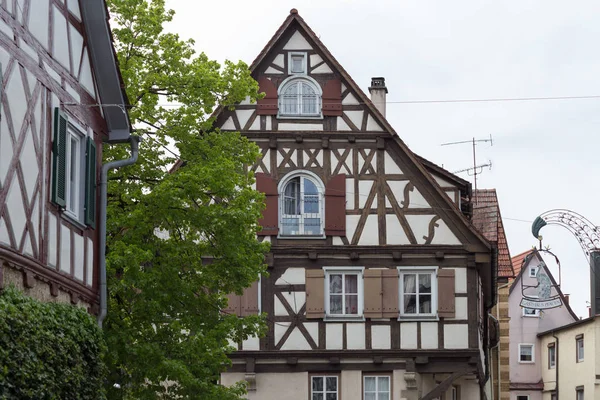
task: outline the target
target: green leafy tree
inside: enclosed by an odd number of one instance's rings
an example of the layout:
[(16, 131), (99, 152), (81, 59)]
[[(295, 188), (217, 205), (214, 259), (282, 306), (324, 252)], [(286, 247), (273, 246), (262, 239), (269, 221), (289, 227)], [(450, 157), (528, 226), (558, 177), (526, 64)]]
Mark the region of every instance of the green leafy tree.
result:
[[(131, 108), (129, 114), (136, 130), (143, 138), (137, 164), (110, 173), (108, 190), (107, 253), (109, 300), (108, 316), (104, 323), (108, 354), (106, 358), (108, 367), (107, 394), (109, 398), (191, 398), (207, 400), (239, 399), (246, 391), (243, 385), (224, 387), (216, 384), (220, 374), (230, 363), (226, 354), (234, 349), (228, 344), (262, 332), (264, 324), (260, 316), (239, 318), (219, 312), (226, 304), (225, 293), (240, 293), (264, 272), (264, 254), (268, 246), (256, 240), (257, 220), (264, 205), (264, 196), (252, 189), (254, 179), (247, 167), (255, 162), (259, 154), (258, 148), (238, 133), (220, 132), (212, 127), (211, 113), (218, 106), (229, 107), (246, 98), (257, 99), (258, 87), (244, 62), (220, 64), (194, 52), (192, 40), (183, 41), (175, 34), (164, 32), (163, 25), (172, 19), (173, 12), (165, 9), (164, 0), (108, 0), (117, 55)], [(128, 157), (127, 146), (105, 146), (104, 162)]]

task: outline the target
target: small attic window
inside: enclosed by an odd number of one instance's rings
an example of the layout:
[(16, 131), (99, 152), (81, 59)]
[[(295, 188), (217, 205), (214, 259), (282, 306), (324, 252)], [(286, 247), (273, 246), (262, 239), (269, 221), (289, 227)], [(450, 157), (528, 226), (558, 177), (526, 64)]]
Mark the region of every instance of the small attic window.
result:
[(306, 53), (302, 52), (290, 52), (289, 55), (288, 66), (289, 74), (307, 74), (307, 58)]
[(538, 275), (537, 274), (539, 268), (533, 266), (529, 268), (529, 277), (534, 278)]

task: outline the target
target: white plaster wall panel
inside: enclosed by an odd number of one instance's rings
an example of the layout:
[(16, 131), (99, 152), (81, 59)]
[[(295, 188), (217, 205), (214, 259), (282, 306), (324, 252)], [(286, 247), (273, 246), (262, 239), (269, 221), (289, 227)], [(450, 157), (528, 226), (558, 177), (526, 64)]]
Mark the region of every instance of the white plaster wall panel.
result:
[(280, 278), (276, 281), (275, 285), (286, 285), (293, 284), (300, 285), (305, 284), (305, 268), (287, 268)]
[(23, 84), (19, 67), (15, 65), (11, 74), (5, 90), (6, 99), (10, 99), (9, 104), (13, 128), (16, 135), (19, 134), (23, 120), (25, 116), (28, 104)]
[[(4, 185), (9, 166), (12, 160), (13, 152), (13, 148), (4, 112), (2, 114), (2, 118), (0, 121), (0, 184)], [(5, 108), (5, 107), (2, 107), (2, 112)]]
[(339, 164), (340, 168), (337, 173), (352, 175), (354, 173), (350, 170), (352, 167), (352, 156), (350, 152), (345, 159), (344, 154), (345, 152), (341, 150), (339, 156), (335, 153), (331, 151), (331, 173), (333, 174), (336, 170)]
[(70, 258), (71, 246), (71, 240), (70, 236), (71, 232), (67, 226), (61, 224), (60, 229), (60, 240), (61, 238), (60, 247), (60, 270), (67, 273), (71, 273), (71, 262)]
[(278, 128), (279, 131), (323, 131), (323, 123), (308, 124), (288, 123), (279, 123)]
[(81, 101), (79, 93), (73, 88), (68, 84), (66, 84), (65, 87), (66, 91), (73, 97), (73, 102), (76, 103), (81, 103)]
[(409, 191), (409, 208), (429, 208), (431, 207), (427, 201), (416, 187), (413, 187), (413, 190)]
[(394, 214), (395, 215), (386, 215), (386, 238), (387, 244), (392, 245), (401, 244), (399, 245), (410, 244), (410, 241), (407, 236), (399, 221), (398, 217)]
[(454, 187), (454, 185), (449, 182), (450, 181), (445, 180), (440, 177), (436, 175), (432, 175), (435, 181), (442, 187)]
[(444, 324), (444, 349), (464, 349), (468, 348), (468, 324)]
[[(366, 202), (373, 187), (375, 181), (367, 180), (359, 180), (359, 204), (358, 208), (362, 210), (365, 206)], [(374, 200), (372, 203), (371, 208), (377, 208), (377, 202)]]
[(393, 382), (392, 386), (393, 390), (393, 395), (392, 400), (405, 400), (405, 398), (401, 398), (400, 395), (406, 388), (406, 382), (404, 374), (407, 371), (403, 370), (393, 370), (392, 377)]
[(238, 104), (242, 105), (250, 105), (252, 104), (250, 96), (248, 96)]
[(455, 274), (455, 293), (467, 293), (467, 269), (465, 268), (454, 268)]
[(342, 117), (337, 117), (337, 130), (340, 131), (350, 131), (352, 130), (346, 123), (343, 119)]
[(270, 243), (271, 241), (271, 236), (265, 236), (263, 241), (266, 242)]
[(468, 301), (466, 297), (455, 297), (455, 316), (454, 318), (450, 318), (448, 319), (464, 320), (468, 319)]
[[(387, 181), (388, 186), (393, 194), (396, 201), (401, 208), (402, 206), (402, 202), (404, 198), (404, 189), (406, 185), (407, 185), (409, 181)], [(393, 207), (387, 196), (386, 195), (386, 207)]]
[(346, 208), (347, 210), (351, 210), (355, 208), (354, 184), (354, 179), (352, 178), (346, 178)]
[(311, 71), (314, 74), (320, 74), (333, 73), (332, 69), (325, 63), (319, 66)]
[[(303, 373), (262, 373), (256, 374), (256, 391), (249, 391), (247, 395), (247, 400), (286, 400), (309, 399), (308, 373)], [(241, 374), (240, 381), (244, 381), (244, 374)]]
[(388, 174), (402, 174), (403, 172), (394, 160), (391, 155), (386, 152), (385, 155), (384, 159), (384, 163), (385, 173)]
[(337, 236), (333, 236), (333, 239), (332, 244), (335, 246), (343, 246), (344, 244), (341, 238), (342, 237)]
[(26, 218), (19, 181), (15, 177), (13, 180), (11, 185), (8, 190), (7, 203), (6, 201), (7, 207), (6, 211), (9, 213), (15, 239), (18, 245), (21, 239), (25, 228)]
[[(343, 400), (362, 400), (363, 396), (361, 395), (363, 382), (362, 375), (362, 371), (346, 370), (341, 371), (341, 376), (339, 380), (340, 391), (340, 396), (343, 396)], [(384, 399), (381, 396), (380, 399)]]
[(318, 345), (319, 341), (319, 337), (318, 333), (319, 329), (318, 326), (318, 322), (305, 322), (303, 325), (315, 343)]
[(341, 83), (341, 92), (343, 93), (347, 88), (345, 84), (343, 83)]
[(421, 349), (438, 349), (438, 322), (421, 322)]
[(300, 330), (296, 327), (288, 337), (285, 341), (280, 350), (311, 350), (311, 347), (306, 339)]
[(268, 116), (266, 116), (266, 123), (265, 127), (267, 131), (273, 130), (272, 129), (272, 117)]
[(264, 72), (268, 74), (282, 74), (284, 73), (270, 66), (264, 71)]
[(358, 222), (361, 216), (359, 215), (346, 215), (346, 232), (347, 238), (351, 239), (354, 235)]
[[(85, 90), (95, 98), (96, 97), (95, 86), (93, 78), (91, 66), (87, 50), (86, 48), (83, 55), (81, 65), (80, 78), (79, 80)], [(102, 111), (102, 108), (99, 109)]]
[(40, 246), (41, 242), (41, 238), (39, 234), (40, 228), (40, 219), (41, 221), (40, 214), (40, 198), (44, 198), (38, 195), (34, 203), (31, 216), (32, 227), (33, 231), (32, 234), (36, 241), (37, 246)]
[(435, 215), (405, 215), (406, 218), (412, 230), (417, 241), (417, 243), (421, 244), (425, 243), (426, 239), (424, 237), (428, 236), (429, 232), (428, 231), (429, 223), (434, 216)]
[(90, 238), (86, 238), (87, 254), (86, 267), (87, 271), (86, 278), (86, 284), (91, 287), (93, 283), (94, 263), (94, 249), (93, 242)]
[(346, 323), (346, 334), (347, 348), (353, 350), (360, 350), (366, 348), (365, 337), (365, 323)]
[[(8, 66), (8, 63), (11, 57), (11, 56), (4, 48), (0, 47), (0, 64), (2, 64), (2, 70), (5, 71)], [(2, 29), (2, 21), (0, 18), (0, 32)], [(10, 36), (12, 37), (12, 32), (11, 30)], [(4, 111), (2, 110), (4, 109), (0, 110), (0, 111)]]
[(417, 338), (417, 322), (401, 322), (400, 325), (400, 345), (401, 349), (417, 349), (418, 345)]
[(371, 338), (372, 342), (371, 345), (372, 349), (391, 349), (391, 329), (389, 325), (371, 325)]
[(326, 350), (341, 350), (343, 347), (343, 324), (339, 323), (326, 323)]
[(278, 322), (274, 324), (274, 336), (275, 342), (277, 345), (287, 330), (291, 323), (292, 322)]
[(237, 117), (241, 128), (243, 128), (246, 124), (254, 112), (254, 110), (236, 110)]
[(53, 42), (53, 58), (59, 62), (65, 69), (70, 70), (69, 57), (69, 52), (67, 36), (67, 22), (61, 11), (55, 6), (53, 6), (53, 27), (54, 31)]
[(24, 178), (27, 198), (29, 203), (32, 199), (34, 190), (38, 175), (38, 165), (36, 157), (33, 135), (31, 128), (28, 128), (25, 134), (25, 139), (24, 144), (21, 150), (20, 163)]
[(316, 54), (311, 54), (310, 57), (310, 63), (311, 67), (313, 67), (317, 64), (323, 61), (323, 60), (320, 55)]
[(444, 191), (448, 197), (449, 197), (452, 202), (456, 204), (457, 201), (456, 200), (455, 192), (450, 190), (446, 190), (448, 191)]
[(277, 56), (273, 59), (272, 64), (273, 64), (282, 68), (284, 68), (285, 64), (284, 63), (284, 54), (277, 54)]
[(45, 62), (43, 62), (44, 70), (45, 68), (46, 72), (50, 75), (50, 77), (58, 83), (61, 84), (61, 78), (59, 74)]
[(242, 349), (248, 351), (256, 351), (260, 350), (260, 342), (258, 337), (256, 336), (251, 336), (242, 342)]
[(283, 48), (285, 50), (311, 50), (312, 48), (306, 40), (299, 31), (295, 31), (292, 36)]
[(81, 57), (83, 49), (83, 37), (70, 23), (69, 27), (70, 31), (71, 47), (71, 56), (73, 68), (72, 74), (77, 78), (80, 66)]
[(37, 63), (39, 59), (39, 55), (37, 51), (22, 40), (20, 41), (19, 47), (33, 60)]
[(233, 118), (230, 116), (221, 127), (222, 130), (235, 130), (235, 125), (233, 121)]
[(55, 215), (51, 213), (48, 213), (48, 262), (49, 266), (54, 267), (58, 266), (57, 265), (57, 219)]
[(435, 230), (435, 234), (431, 244), (439, 244), (458, 245), (462, 244), (458, 238), (457, 238), (444, 221), (440, 219), (435, 223), (439, 225)]
[(305, 292), (282, 292), (283, 297), (285, 298), (292, 309), (296, 313), (298, 313), (304, 304), (306, 300), (306, 296)]
[(357, 128), (360, 129), (362, 125), (363, 111), (344, 111), (344, 113)]
[(31, 240), (30, 235), (25, 235), (25, 239), (23, 247), (23, 254), (31, 256), (33, 256), (33, 249)]
[(0, 242), (9, 246), (11, 245), (7, 227), (4, 218), (0, 218)]
[(366, 220), (362, 233), (358, 242), (359, 245), (379, 245), (378, 215), (369, 215)]
[(260, 130), (260, 117), (257, 117), (249, 128), (249, 130)]
[(74, 247), (74, 274), (75, 278), (81, 281), (84, 281), (84, 271), (85, 267), (84, 250), (84, 237), (74, 232), (74, 239), (73, 243)]
[(12, 41), (14, 37), (14, 33), (11, 27), (2, 20), (0, 20), (0, 32), (4, 33), (7, 37), (8, 36)]
[(359, 102), (352, 93), (348, 93), (344, 98), (342, 101), (342, 104), (345, 105), (358, 105), (359, 103)]
[[(366, 161), (365, 159), (369, 157), (375, 150), (369, 149), (364, 149), (365, 157), (363, 157), (361, 153), (358, 156), (358, 165), (357, 165), (359, 173), (363, 171), (363, 167), (365, 166)], [(373, 169), (376, 169), (376, 158), (374, 155), (373, 157), (369, 164)], [(368, 169), (363, 172), (369, 175), (370, 171)]]
[(11, 14), (13, 13), (13, 6), (11, 1), (7, 1), (5, 6), (7, 11)]
[(271, 167), (270, 158), (270, 149), (267, 149), (262, 159), (264, 165), (263, 172), (268, 173), (270, 173), (270, 165)]
[(67, 5), (68, 9), (75, 17), (81, 21), (81, 17), (78, 0), (67, 0)]
[(378, 124), (372, 116), (371, 114), (368, 115), (367, 124), (367, 128), (365, 128), (369, 131), (383, 131), (382, 127)]

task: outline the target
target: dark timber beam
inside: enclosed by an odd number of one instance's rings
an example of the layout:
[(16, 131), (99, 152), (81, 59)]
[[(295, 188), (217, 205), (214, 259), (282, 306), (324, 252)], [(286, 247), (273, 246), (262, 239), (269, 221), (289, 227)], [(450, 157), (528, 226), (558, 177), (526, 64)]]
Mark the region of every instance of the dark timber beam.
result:
[(432, 400), (441, 397), (441, 395), (447, 391), (455, 380), (470, 372), (467, 370), (462, 370), (453, 373), (447, 378), (436, 386), (433, 390), (421, 398), (421, 400)]

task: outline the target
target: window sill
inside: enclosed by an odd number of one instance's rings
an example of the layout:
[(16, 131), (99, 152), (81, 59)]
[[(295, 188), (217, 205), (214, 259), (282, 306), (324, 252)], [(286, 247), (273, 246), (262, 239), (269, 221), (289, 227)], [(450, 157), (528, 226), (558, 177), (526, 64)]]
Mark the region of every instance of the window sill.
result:
[(436, 315), (426, 315), (420, 316), (404, 315), (400, 315), (397, 320), (402, 322), (419, 321), (439, 321), (439, 317)]
[(321, 240), (326, 238), (325, 234), (321, 236), (315, 235), (288, 235), (284, 236), (278, 234), (277, 239), (284, 239), (282, 240), (291, 239), (306, 239), (315, 240), (319, 239)]
[(524, 318), (539, 318), (539, 315), (523, 315)]
[(535, 361), (518, 361), (519, 364), (535, 364)]
[(83, 231), (85, 231), (88, 227), (88, 226), (77, 220), (77, 219), (74, 215), (67, 211), (61, 209), (59, 213), (62, 219), (69, 223), (69, 224), (74, 226), (74, 227)]
[(363, 315), (357, 316), (339, 316), (327, 315), (323, 318), (325, 322), (364, 322), (365, 320), (364, 316)]
[(276, 117), (277, 119), (286, 120), (308, 119), (315, 120), (323, 120), (323, 116), (321, 115), (282, 115), (278, 114)]

